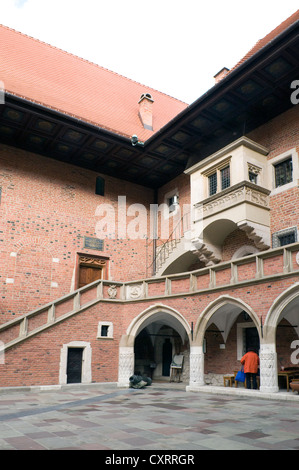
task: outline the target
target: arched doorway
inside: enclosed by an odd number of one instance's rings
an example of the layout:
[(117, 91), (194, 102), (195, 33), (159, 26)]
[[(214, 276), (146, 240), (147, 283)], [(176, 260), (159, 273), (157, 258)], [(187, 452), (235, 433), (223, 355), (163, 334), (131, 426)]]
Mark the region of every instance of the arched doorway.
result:
[(194, 342), (197, 346), (200, 357), (196, 359), (201, 364), (200, 371), (197, 376), (193, 381), (193, 387), (206, 384), (218, 386), (223, 385), (223, 376), (227, 374), (231, 374), (240, 369), (240, 360), (250, 347), (255, 346), (259, 353), (261, 333), (260, 326), (257, 316), (249, 306), (239, 300), (229, 296), (223, 296), (210, 304), (201, 314), (195, 328)]
[(134, 319), (128, 328), (126, 333), (121, 340), (119, 355), (119, 375), (118, 386), (128, 386), (129, 382), (129, 377), (134, 373), (139, 372), (142, 374), (149, 375), (155, 380), (169, 380), (170, 370), (170, 362), (175, 354), (183, 354), (187, 357), (184, 363), (185, 372), (182, 379), (188, 381), (189, 377), (189, 367), (188, 369), (190, 347), (191, 331), (189, 324), (181, 314), (174, 309), (163, 305), (157, 305), (147, 309)]
[[(264, 343), (261, 357), (265, 367), (261, 368), (261, 374), (263, 370), (263, 387), (265, 391), (276, 391), (287, 388), (292, 377), (291, 373), (295, 370), (299, 375), (299, 283), (289, 288), (278, 297), (273, 304), (267, 316), (264, 327)], [(285, 372), (288, 372), (288, 378)]]

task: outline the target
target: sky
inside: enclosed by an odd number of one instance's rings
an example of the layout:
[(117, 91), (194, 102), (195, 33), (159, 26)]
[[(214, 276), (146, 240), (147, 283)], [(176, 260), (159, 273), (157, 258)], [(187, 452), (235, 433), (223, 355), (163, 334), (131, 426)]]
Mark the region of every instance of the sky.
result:
[(82, 0), (0, 0), (0, 23), (97, 64), (119, 74), (190, 104), (202, 95), (215, 84), (213, 76), (224, 67), (231, 68), (262, 38), (298, 9), (298, 0), (251, 0), (246, 2), (238, 0)]

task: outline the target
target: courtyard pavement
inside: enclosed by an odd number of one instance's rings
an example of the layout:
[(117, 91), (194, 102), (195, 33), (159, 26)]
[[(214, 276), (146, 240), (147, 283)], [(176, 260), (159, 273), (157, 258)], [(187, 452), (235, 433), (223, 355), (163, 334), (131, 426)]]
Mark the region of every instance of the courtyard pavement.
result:
[(56, 387), (50, 388), (0, 389), (0, 450), (102, 450), (101, 455), (111, 455), (111, 451), (126, 451), (126, 455), (134, 455), (134, 451), (143, 450), (164, 453), (168, 451), (191, 454), (201, 450), (299, 450), (299, 396), (291, 391), (270, 399), (263, 398), (259, 395), (250, 392), (238, 395), (220, 386), (216, 392), (187, 392), (185, 384), (155, 383), (141, 390), (117, 388), (116, 384), (99, 384)]

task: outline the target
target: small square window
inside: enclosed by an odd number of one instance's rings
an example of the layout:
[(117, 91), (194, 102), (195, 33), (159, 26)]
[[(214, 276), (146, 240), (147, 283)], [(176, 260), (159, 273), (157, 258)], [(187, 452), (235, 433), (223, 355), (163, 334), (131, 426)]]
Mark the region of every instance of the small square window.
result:
[(293, 181), (293, 173), (292, 162), (292, 158), (283, 161), (275, 165), (274, 164), (275, 174), (275, 187), (279, 187), (289, 183)]
[(252, 183), (257, 184), (257, 179), (258, 175), (255, 173), (249, 171), (249, 181)]
[(296, 241), (295, 232), (291, 232), (286, 234), (278, 236), (280, 246), (284, 246), (289, 244), (297, 242)]
[(294, 227), (275, 232), (272, 236), (272, 247), (275, 248), (282, 246), (285, 246), (292, 243), (296, 243), (297, 241), (297, 229), (298, 228)]
[(98, 325), (97, 337), (98, 339), (102, 338), (106, 338), (113, 339), (113, 324), (114, 323), (106, 321), (108, 322), (103, 321), (105, 322), (99, 322)]

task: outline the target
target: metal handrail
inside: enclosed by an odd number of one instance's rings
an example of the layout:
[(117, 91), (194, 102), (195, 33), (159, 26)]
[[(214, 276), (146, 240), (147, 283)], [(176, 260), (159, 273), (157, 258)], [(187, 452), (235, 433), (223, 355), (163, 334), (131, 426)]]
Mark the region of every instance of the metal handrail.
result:
[[(183, 237), (186, 231), (190, 229), (190, 216), (191, 212), (187, 212), (189, 213), (184, 214), (174, 228), (166, 242), (165, 241), (155, 254), (154, 258), (152, 262), (149, 267), (155, 266), (155, 270), (154, 275), (158, 271), (158, 267), (161, 267), (169, 255), (171, 254)], [(185, 220), (187, 220), (187, 228), (184, 227)]]

